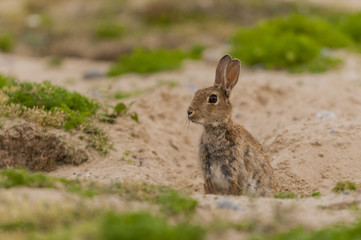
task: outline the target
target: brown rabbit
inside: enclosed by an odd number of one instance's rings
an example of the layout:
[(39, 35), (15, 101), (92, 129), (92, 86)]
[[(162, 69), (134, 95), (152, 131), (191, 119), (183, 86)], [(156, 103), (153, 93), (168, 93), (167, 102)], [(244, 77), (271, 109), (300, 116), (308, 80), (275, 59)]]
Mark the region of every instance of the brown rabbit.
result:
[(230, 101), (230, 93), (238, 81), (240, 70), (240, 61), (237, 59), (232, 59), (230, 55), (226, 55), (220, 59), (217, 67), (214, 85), (197, 91), (187, 111), (189, 120), (193, 122), (204, 126), (204, 131), (202, 135), (199, 150), (199, 155), (204, 175), (204, 185), (205, 193), (228, 194), (240, 195), (245, 194), (256, 196), (266, 196), (272, 193), (275, 188), (274, 173), (267, 157), (260, 143), (244, 128), (240, 125), (233, 122), (231, 118), (232, 108)]

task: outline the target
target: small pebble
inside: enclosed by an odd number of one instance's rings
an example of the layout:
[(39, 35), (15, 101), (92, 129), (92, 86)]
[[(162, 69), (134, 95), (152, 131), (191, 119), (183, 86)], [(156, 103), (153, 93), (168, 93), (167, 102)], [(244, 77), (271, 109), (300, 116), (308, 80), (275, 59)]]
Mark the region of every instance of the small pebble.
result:
[(316, 114), (316, 118), (323, 120), (327, 120), (334, 119), (336, 118), (336, 114), (332, 112), (326, 110), (322, 110), (320, 111)]
[(244, 209), (237, 206), (236, 204), (229, 200), (225, 198), (221, 197), (217, 199), (216, 204), (218, 208), (225, 209), (240, 210), (244, 210)]
[(329, 133), (331, 134), (335, 134), (337, 131), (333, 129), (331, 129)]
[(142, 166), (144, 161), (144, 158), (140, 157), (139, 160), (139, 165)]
[(83, 74), (83, 78), (86, 79), (92, 79), (101, 78), (105, 77), (106, 73), (105, 75), (104, 71), (93, 69), (89, 69), (91, 70), (86, 70)]
[(190, 91), (192, 92), (196, 92), (198, 89), (195, 85), (191, 84), (187, 86)]

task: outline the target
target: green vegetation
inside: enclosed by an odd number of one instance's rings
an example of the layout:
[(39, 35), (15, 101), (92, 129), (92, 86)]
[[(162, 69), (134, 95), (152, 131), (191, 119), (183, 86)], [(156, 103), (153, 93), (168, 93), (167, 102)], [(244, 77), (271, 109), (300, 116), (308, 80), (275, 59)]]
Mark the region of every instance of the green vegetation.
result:
[(127, 73), (136, 73), (143, 74), (176, 69), (180, 68), (182, 63), (184, 59), (188, 58), (195, 59), (199, 59), (204, 48), (200, 45), (196, 45), (188, 52), (179, 49), (169, 50), (164, 49), (150, 50), (146, 50), (138, 48), (128, 55), (124, 55), (120, 57), (116, 63), (111, 67), (108, 73), (109, 76), (115, 76)]
[(327, 240), (355, 240), (360, 239), (361, 235), (361, 220), (357, 224), (348, 226), (344, 225), (329, 227), (317, 231), (311, 232), (299, 227), (283, 233), (278, 233), (272, 236), (256, 237), (250, 238), (253, 240), (261, 240), (265, 239), (270, 240), (287, 240), (291, 239), (302, 240), (320, 240), (318, 239)]
[(351, 14), (353, 15), (346, 16), (346, 20), (340, 23), (340, 27), (343, 32), (344, 32), (353, 39), (356, 43), (361, 44), (361, 30), (360, 32), (361, 26), (361, 12), (357, 12), (359, 13)]
[(290, 192), (278, 192), (280, 193), (275, 193), (274, 196), (274, 198), (286, 199), (288, 198), (292, 199), (297, 197), (298, 195), (294, 193)]
[(23, 186), (33, 188), (58, 188), (63, 186), (66, 191), (70, 192), (86, 197), (92, 197), (98, 194), (99, 190), (95, 186), (94, 184), (89, 184), (89, 186), (83, 185), (78, 181), (52, 177), (39, 172), (31, 173), (25, 169), (2, 169), (0, 172), (0, 188), (10, 188), (14, 187)]
[(122, 99), (132, 97), (138, 96), (144, 93), (144, 91), (140, 90), (135, 90), (137, 91), (127, 92), (123, 92), (119, 91), (114, 94), (114, 98), (117, 99)]
[(205, 232), (202, 227), (192, 225), (188, 223), (181, 223), (173, 226), (169, 224), (164, 220), (158, 217), (155, 217), (146, 212), (138, 212), (126, 214), (118, 214), (110, 212), (105, 215), (102, 221), (101, 228), (101, 239), (109, 240), (124, 239), (147, 239), (151, 240), (166, 239), (172, 240), (181, 239), (185, 239), (194, 240), (203, 239)]
[(315, 192), (310, 195), (313, 197), (317, 197), (315, 198), (320, 197), (321, 197), (321, 193), (319, 192)]
[(157, 203), (161, 205), (161, 210), (171, 214), (177, 214), (184, 213), (187, 215), (189, 215), (194, 212), (198, 204), (196, 200), (184, 197), (179, 195), (179, 193), (173, 190), (172, 190), (167, 193), (165, 193), (159, 196), (156, 200)]
[(0, 89), (4, 88), (2, 87), (7, 87), (16, 86), (17, 84), (15, 79), (13, 78), (4, 76), (0, 74)]
[(349, 191), (347, 190), (352, 191), (356, 190), (357, 187), (356, 184), (350, 181), (339, 181), (339, 183), (338, 181), (333, 189), (334, 192), (342, 192), (347, 191)]
[(360, 209), (360, 207), (356, 204), (352, 205), (351, 205), (346, 208), (349, 210), (358, 212)]
[[(74, 198), (70, 195), (62, 200), (64, 204), (59, 205), (57, 201), (50, 201), (45, 204), (34, 202), (28, 203), (25, 197), (14, 208), (10, 208), (0, 216), (0, 237), (21, 234), (26, 239), (38, 240), (43, 239), (106, 239), (192, 239), (196, 240), (205, 239), (206, 233), (213, 236), (229, 230), (250, 234), (252, 240), (261, 240), (265, 239), (276, 240), (291, 239), (314, 240), (318, 239), (331, 240), (355, 240), (360, 238), (361, 228), (361, 221), (350, 225), (338, 225), (315, 231), (309, 231), (300, 227), (282, 232), (278, 232), (276, 225), (263, 225), (255, 219), (249, 219), (243, 222), (223, 221), (208, 222), (201, 225), (195, 224), (192, 215), (197, 207), (197, 201), (186, 197), (167, 187), (141, 183), (113, 183), (105, 185), (92, 182), (85, 182), (63, 179), (45, 175), (41, 173), (31, 173), (24, 169), (2, 169), (0, 173), (0, 188), (8, 188), (22, 186), (33, 188), (54, 188), (58, 191), (64, 191), (76, 194), (81, 198)], [(98, 204), (109, 197), (95, 199), (96, 204), (89, 198), (98, 195), (118, 196), (126, 202), (142, 202), (150, 205), (155, 204), (159, 206), (160, 212), (153, 214), (147, 211), (140, 211), (132, 212), (132, 210), (121, 212), (111, 204)], [(356, 202), (346, 208), (358, 212), (359, 208)], [(0, 201), (3, 208), (12, 203), (6, 200)], [(33, 204), (30, 208), (25, 204)], [(129, 151), (124, 155), (130, 155)]]
[[(117, 0), (106, 0), (101, 4), (95, 0), (89, 0), (81, 12), (81, 17), (77, 14), (70, 14), (62, 9), (67, 9), (67, 3), (63, 2), (54, 5), (42, 0), (19, 2), (19, 9), (23, 10), (15, 15), (9, 14), (5, 7), (0, 13), (3, 23), (1, 33), (13, 33), (15, 40), (23, 47), (16, 50), (20, 52), (33, 52), (43, 55), (59, 54), (63, 56), (71, 56), (90, 57), (114, 60), (122, 53), (126, 52), (135, 47), (149, 47), (149, 39), (158, 46), (189, 48), (195, 40), (207, 38), (218, 40), (212, 44), (217, 45), (238, 25), (251, 24), (259, 20), (276, 15), (298, 11), (309, 12), (313, 7), (307, 4), (261, 0), (245, 0), (241, 1), (231, 0), (226, 3), (216, 0), (209, 4), (201, 4), (197, 1), (188, 0), (182, 1), (174, 1), (160, 0), (146, 2), (138, 6), (133, 5), (131, 1)], [(74, 51), (72, 46), (63, 43), (78, 43), (81, 38), (81, 44)], [(104, 45), (105, 41), (111, 50), (104, 53)], [(95, 54), (89, 55), (89, 45), (91, 49)], [(121, 27), (126, 25), (126, 31)], [(107, 41), (113, 38), (117, 41)], [(127, 36), (123, 40), (122, 36)]]
[[(94, 117), (99, 107), (98, 103), (76, 92), (70, 92), (64, 88), (52, 85), (50, 82), (46, 81), (42, 83), (33, 83), (27, 82), (19, 83), (14, 79), (0, 74), (0, 88), (6, 97), (0, 103), (0, 115), (9, 118), (21, 118), (31, 122), (35, 122), (43, 126), (51, 126), (57, 128), (64, 128), (68, 130), (75, 128), (86, 134), (82, 138), (87, 140), (90, 146), (97, 150), (100, 154), (107, 154), (109, 150), (113, 147), (109, 142), (109, 138), (103, 130), (95, 125), (95, 122), (89, 117)], [(118, 106), (117, 104), (115, 112), (111, 117), (113, 122), (116, 117), (128, 115), (135, 121), (139, 121), (137, 113), (134, 112), (128, 113), (130, 106)]]
[[(70, 180), (63, 178), (58, 178), (50, 176), (37, 172), (32, 173), (25, 169), (2, 169), (0, 172), (0, 188), (10, 188), (19, 186), (23, 186), (33, 188), (59, 188), (79, 195), (85, 197), (92, 197), (101, 194), (118, 194), (129, 200), (146, 201), (159, 205), (162, 211), (168, 214), (176, 215), (182, 213), (188, 216), (194, 212), (198, 204), (196, 200), (180, 195), (178, 192), (167, 187), (154, 185), (143, 183), (113, 183), (106, 185), (99, 184), (94, 182), (83, 183), (77, 180)], [(125, 152), (125, 156), (129, 156), (130, 152)]]
[(54, 56), (50, 58), (48, 62), (49, 66), (52, 67), (60, 67), (63, 63), (63, 58), (56, 56)]
[(101, 114), (101, 120), (108, 123), (114, 123), (116, 118), (119, 116), (123, 117), (124, 116), (129, 116), (130, 118), (138, 123), (139, 123), (138, 114), (135, 112), (129, 112), (131, 105), (132, 107), (133, 102), (127, 105), (125, 103), (121, 102), (120, 102), (115, 106), (106, 108), (104, 113)]
[(262, 65), (268, 68), (274, 69), (283, 68), (296, 72), (304, 71), (321, 72), (338, 65), (341, 60), (334, 59), (326, 55), (322, 49), (325, 48), (338, 48), (350, 46), (353, 43), (350, 37), (320, 18), (313, 18), (298, 14), (294, 14), (286, 18), (277, 17), (269, 21), (264, 22), (254, 27), (242, 29), (234, 34), (231, 38), (231, 53), (236, 57), (240, 58), (248, 65)]
[(105, 21), (107, 22), (103, 22), (99, 23), (96, 25), (94, 34), (96, 38), (103, 39), (116, 39), (122, 37), (124, 33), (124, 26), (116, 22), (110, 21)]
[(126, 151), (125, 153), (124, 151), (124, 154), (121, 158), (122, 161), (127, 161), (129, 163), (133, 162), (132, 161), (129, 155), (130, 155), (130, 152)]
[(67, 114), (67, 117), (64, 124), (64, 128), (68, 130), (78, 127), (86, 121), (88, 117), (94, 115), (99, 107), (95, 102), (75, 92), (70, 92), (64, 88), (52, 85), (50, 82), (46, 81), (42, 83), (34, 83), (26, 82), (20, 83), (14, 91), (4, 91), (8, 97), (7, 104), (17, 104), (29, 108), (43, 108), (47, 111), (53, 112), (56, 110), (60, 110)]
[(290, 69), (290, 72), (295, 73), (307, 72), (317, 73), (321, 73), (333, 68), (334, 68), (343, 63), (343, 60), (338, 58), (330, 57), (326, 56), (321, 53), (321, 55), (315, 58), (309, 62), (294, 67)]
[(5, 52), (11, 52), (13, 49), (14, 45), (14, 41), (13, 37), (9, 34), (4, 34), (0, 35), (0, 51)]
[[(82, 204), (66, 205), (68, 207), (53, 208), (51, 202), (45, 205), (33, 206), (25, 212), (0, 216), (0, 235), (4, 234), (19, 233), (30, 236), (30, 239), (88, 239), (91, 233), (93, 239), (189, 239), (199, 240), (204, 238), (205, 232), (204, 228), (190, 223), (188, 218), (184, 220), (178, 219), (169, 225), (167, 218), (177, 214), (183, 213), (188, 216), (194, 211), (197, 205), (197, 201), (182, 196), (175, 191), (163, 186), (159, 186), (142, 183), (138, 184), (132, 183), (113, 183), (106, 185), (90, 182), (81, 182), (77, 180), (71, 180), (49, 176), (42, 173), (31, 173), (24, 169), (1, 169), (0, 174), (0, 188), (9, 188), (21, 186), (32, 188), (52, 188), (76, 194), (82, 197), (78, 202)], [(100, 208), (95, 205), (84, 202), (83, 198), (93, 197), (102, 194), (115, 194), (130, 202), (139, 201), (159, 205), (164, 214), (153, 215), (148, 212), (128, 212), (122, 213), (110, 211), (109, 207)]]
[(55, 182), (55, 178), (49, 177), (42, 173), (30, 173), (25, 169), (20, 169), (16, 170), (12, 169), (2, 169), (0, 172), (0, 187), (5, 188), (10, 188), (18, 186), (23, 186), (35, 188), (50, 188), (54, 187)]
[(80, 127), (83, 132), (87, 135), (87, 139), (91, 147), (95, 149), (100, 153), (104, 155), (106, 155), (111, 148), (112, 150), (113, 144), (109, 142), (109, 138), (107, 134), (101, 129), (93, 124), (89, 122), (87, 122)]

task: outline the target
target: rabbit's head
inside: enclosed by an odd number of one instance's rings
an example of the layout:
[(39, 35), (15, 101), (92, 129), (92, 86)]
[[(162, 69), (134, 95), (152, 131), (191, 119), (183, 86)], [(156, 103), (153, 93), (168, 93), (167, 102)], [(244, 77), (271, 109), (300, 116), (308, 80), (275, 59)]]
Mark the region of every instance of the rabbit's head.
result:
[(188, 117), (189, 120), (195, 123), (201, 124), (205, 126), (208, 125), (217, 126), (220, 124), (227, 122), (231, 115), (232, 111), (232, 106), (229, 99), (231, 91), (238, 81), (240, 70), (240, 61), (237, 59), (232, 59), (230, 55), (225, 55), (220, 60), (217, 67), (215, 80), (213, 86), (198, 90), (195, 95), (187, 111)]

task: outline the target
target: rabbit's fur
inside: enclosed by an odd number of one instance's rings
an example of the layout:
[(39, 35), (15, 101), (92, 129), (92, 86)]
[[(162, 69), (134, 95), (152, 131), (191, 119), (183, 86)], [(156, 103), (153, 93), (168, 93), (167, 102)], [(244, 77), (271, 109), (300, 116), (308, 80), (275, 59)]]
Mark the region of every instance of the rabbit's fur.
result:
[(237, 59), (232, 59), (230, 55), (225, 55), (219, 62), (216, 72), (216, 78), (213, 86), (203, 89), (197, 91), (188, 109), (188, 119), (193, 122), (204, 126), (204, 131), (202, 135), (199, 150), (199, 156), (204, 176), (204, 185), (205, 193), (226, 194), (232, 194), (237, 195), (246, 194), (256, 196), (265, 196), (270, 195), (275, 188), (275, 184), (273, 170), (265, 153), (260, 143), (245, 129), (240, 125), (231, 120), (232, 106), (229, 99), (231, 91), (238, 81), (240, 70), (240, 61)]

